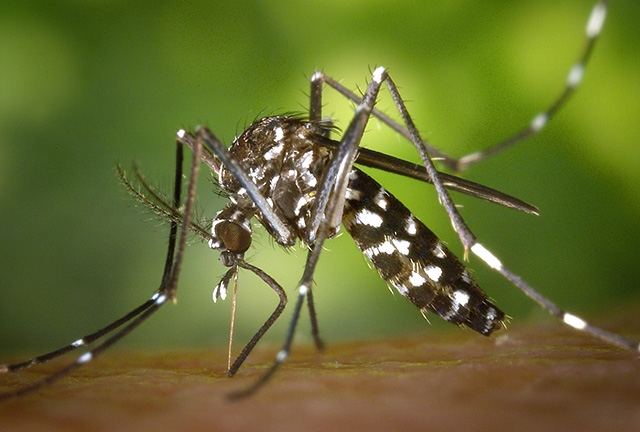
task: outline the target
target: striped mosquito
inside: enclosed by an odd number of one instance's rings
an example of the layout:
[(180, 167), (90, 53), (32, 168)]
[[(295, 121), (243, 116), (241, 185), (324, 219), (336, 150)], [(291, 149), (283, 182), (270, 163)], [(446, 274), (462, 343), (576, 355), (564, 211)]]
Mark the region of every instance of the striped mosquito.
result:
[[(209, 247), (219, 252), (221, 261), (229, 269), (214, 290), (214, 300), (225, 298), (232, 283), (234, 292), (239, 268), (254, 273), (279, 295), (279, 303), (269, 318), (228, 367), (228, 375), (233, 376), (262, 337), (282, 313), (287, 303), (286, 291), (264, 271), (247, 263), (243, 255), (251, 247), (252, 233), (251, 220), (255, 217), (280, 246), (291, 247), (299, 241), (308, 247), (306, 264), (297, 288), (297, 296), (286, 339), (270, 368), (250, 386), (231, 395), (236, 398), (250, 395), (267, 382), (288, 356), (301, 312), (306, 300), (315, 346), (323, 348), (312, 293), (313, 276), (325, 241), (335, 237), (342, 225), (383, 279), (411, 302), (424, 314), (434, 314), (449, 322), (466, 327), (486, 336), (503, 327), (505, 315), (484, 293), (458, 258), (394, 196), (353, 164), (376, 168), (432, 183), (466, 252), (470, 251), (557, 318), (571, 327), (623, 348), (639, 351), (639, 343), (588, 324), (585, 320), (558, 307), (510, 270), (476, 238), (460, 215), (447, 190), (460, 192), (524, 212), (537, 214), (536, 207), (496, 190), (438, 171), (433, 162), (434, 158), (453, 171), (461, 171), (540, 131), (564, 104), (581, 82), (587, 61), (604, 22), (608, 2), (602, 1), (596, 4), (587, 22), (585, 47), (569, 72), (564, 89), (547, 110), (535, 116), (528, 126), (508, 139), (485, 150), (456, 159), (434, 148), (421, 137), (394, 82), (384, 67), (375, 69), (363, 96), (357, 95), (320, 71), (312, 76), (308, 117), (270, 116), (254, 122), (228, 148), (206, 128), (178, 132), (174, 193), (171, 201), (157, 192), (135, 168), (135, 180), (130, 180), (121, 168), (118, 172), (126, 188), (150, 209), (170, 220), (169, 247), (160, 287), (149, 300), (113, 323), (60, 349), (24, 362), (0, 366), (0, 372), (18, 371), (104, 339), (64, 368), (34, 384), (0, 396), (4, 398), (25, 394), (47, 385), (90, 361), (129, 333), (176, 295), (187, 235), (191, 231), (208, 242)], [(372, 115), (410, 141), (420, 154), (422, 166), (359, 147), (365, 128)], [(217, 175), (219, 185), (231, 202), (213, 218), (210, 230), (191, 220), (198, 172), (202, 162)], [(331, 88), (356, 104), (355, 114), (339, 141), (332, 138), (335, 128), (322, 117), (322, 96), (324, 87)], [(374, 107), (380, 90), (385, 84), (403, 121), (397, 122)], [(193, 153), (185, 203), (181, 201), (183, 152), (186, 145)]]

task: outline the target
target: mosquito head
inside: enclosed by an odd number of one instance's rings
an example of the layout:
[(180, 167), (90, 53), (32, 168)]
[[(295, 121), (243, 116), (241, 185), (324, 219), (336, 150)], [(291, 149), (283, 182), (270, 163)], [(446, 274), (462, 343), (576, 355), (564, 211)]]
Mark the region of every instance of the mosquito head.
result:
[(219, 212), (212, 222), (212, 232), (213, 238), (209, 242), (210, 247), (220, 251), (221, 255), (220, 259), (225, 266), (230, 267), (235, 262), (235, 258), (239, 255), (242, 256), (249, 248), (251, 244), (252, 229), (249, 221), (249, 217), (234, 205), (230, 203), (225, 209)]

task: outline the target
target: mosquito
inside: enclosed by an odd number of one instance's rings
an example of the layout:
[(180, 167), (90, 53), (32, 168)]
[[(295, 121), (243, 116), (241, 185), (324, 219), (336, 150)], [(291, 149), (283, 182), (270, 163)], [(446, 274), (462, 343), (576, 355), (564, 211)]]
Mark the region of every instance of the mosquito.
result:
[[(150, 299), (129, 313), (105, 327), (53, 352), (19, 363), (0, 366), (0, 372), (12, 372), (41, 363), (93, 343), (98, 344), (59, 371), (31, 385), (0, 396), (6, 398), (25, 394), (50, 384), (88, 362), (125, 336), (175, 296), (188, 232), (193, 232), (208, 242), (209, 247), (219, 252), (221, 261), (229, 269), (214, 290), (214, 300), (225, 298), (232, 282), (234, 294), (238, 271), (242, 269), (254, 273), (279, 296), (278, 306), (233, 362), (229, 361), (228, 375), (233, 377), (262, 337), (279, 317), (287, 305), (286, 291), (264, 271), (247, 263), (244, 258), (252, 243), (251, 219), (255, 218), (278, 244), (289, 248), (300, 242), (308, 247), (306, 263), (299, 283), (293, 313), (284, 343), (270, 367), (253, 384), (230, 395), (233, 399), (251, 395), (268, 381), (289, 356), (294, 335), (305, 302), (309, 313), (314, 343), (319, 350), (323, 347), (313, 299), (312, 282), (325, 241), (335, 237), (342, 226), (385, 281), (410, 301), (424, 314), (434, 314), (445, 320), (487, 336), (504, 326), (505, 314), (483, 292), (462, 262), (416, 217), (394, 196), (354, 164), (381, 169), (433, 184), (465, 251), (472, 253), (568, 326), (625, 349), (640, 351), (638, 342), (590, 325), (583, 319), (558, 307), (509, 269), (475, 237), (458, 211), (447, 190), (457, 191), (527, 213), (537, 214), (537, 208), (509, 195), (437, 170), (433, 162), (434, 158), (453, 171), (461, 171), (540, 131), (565, 103), (581, 82), (587, 61), (605, 20), (607, 1), (599, 1), (587, 21), (585, 46), (576, 63), (570, 69), (564, 89), (547, 110), (535, 116), (528, 126), (508, 139), (485, 150), (456, 159), (434, 148), (421, 137), (392, 78), (384, 67), (376, 67), (362, 96), (357, 95), (323, 73), (317, 72), (311, 76), (309, 117), (271, 116), (254, 121), (228, 148), (206, 128), (200, 127), (193, 131), (180, 130), (177, 135), (175, 182), (172, 200), (165, 198), (150, 185), (138, 169), (134, 168), (135, 181), (130, 180), (120, 167), (118, 173), (126, 188), (147, 207), (170, 221), (169, 246), (160, 286)], [(420, 155), (422, 166), (359, 147), (370, 117), (376, 117), (411, 142)], [(192, 220), (198, 170), (202, 162), (217, 175), (218, 184), (231, 201), (213, 219), (209, 230)], [(331, 88), (356, 104), (354, 116), (339, 140), (331, 139), (335, 129), (322, 115), (322, 96), (324, 87)], [(383, 85), (389, 91), (402, 121), (396, 122), (374, 107)], [(191, 148), (192, 159), (185, 203), (181, 201), (183, 153), (184, 146)]]

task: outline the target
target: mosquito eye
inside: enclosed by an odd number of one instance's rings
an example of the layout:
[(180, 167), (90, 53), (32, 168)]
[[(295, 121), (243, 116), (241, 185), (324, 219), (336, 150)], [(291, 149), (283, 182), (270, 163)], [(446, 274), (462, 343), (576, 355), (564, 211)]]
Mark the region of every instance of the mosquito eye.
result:
[[(200, 126), (192, 133), (181, 129), (177, 134), (175, 178), (173, 201), (157, 192), (134, 166), (137, 183), (131, 183), (118, 165), (118, 175), (129, 192), (156, 214), (167, 218), (171, 228), (160, 287), (148, 300), (115, 321), (54, 351), (14, 364), (0, 364), (0, 377), (53, 359), (81, 347), (86, 347), (74, 362), (26, 386), (0, 393), (0, 401), (32, 392), (50, 384), (91, 361), (146, 320), (164, 304), (175, 299), (189, 231), (198, 235), (220, 254), (221, 264), (229, 268), (213, 290), (213, 302), (233, 291), (233, 299), (227, 376), (232, 377), (287, 305), (287, 295), (281, 285), (263, 270), (246, 262), (243, 255), (251, 245), (253, 217), (260, 223), (279, 246), (292, 247), (298, 241), (308, 247), (307, 260), (297, 287), (297, 298), (285, 341), (272, 362), (249, 387), (227, 395), (231, 400), (249, 396), (266, 384), (289, 355), (303, 305), (308, 307), (312, 337), (318, 350), (322, 348), (312, 290), (316, 267), (325, 241), (334, 238), (342, 226), (383, 280), (417, 307), (424, 317), (430, 312), (455, 325), (464, 326), (486, 336), (504, 326), (505, 316), (472, 278), (469, 269), (398, 199), (354, 163), (432, 183), (466, 252), (471, 252), (564, 324), (617, 346), (640, 353), (640, 342), (592, 326), (579, 317), (558, 307), (504, 265), (470, 230), (445, 188), (536, 215), (539, 209), (506, 194), (437, 170), (434, 160), (454, 171), (461, 171), (541, 131), (582, 81), (586, 64), (606, 17), (608, 0), (597, 0), (585, 27), (586, 38), (581, 53), (569, 71), (563, 90), (545, 110), (533, 116), (528, 125), (503, 141), (456, 159), (424, 142), (394, 82), (382, 66), (375, 69), (365, 90), (358, 95), (319, 71), (312, 76), (308, 119), (299, 116), (270, 116), (254, 121), (228, 148), (206, 128)], [(231, 363), (232, 343), (239, 270), (251, 272), (279, 296), (278, 306)], [(365, 127), (374, 117), (411, 142), (421, 155), (421, 165), (361, 147)], [(201, 161), (217, 172), (220, 192), (231, 201), (204, 227), (192, 216)], [(330, 138), (331, 132), (339, 133), (322, 116), (322, 87), (334, 89), (355, 105), (355, 114), (339, 141)], [(402, 123), (375, 109), (378, 93), (385, 83)], [(186, 200), (181, 205), (183, 146), (191, 147), (193, 155)], [(349, 288), (352, 268), (337, 275), (341, 287)]]
[(251, 232), (244, 226), (240, 223), (229, 221), (225, 221), (217, 224), (215, 228), (215, 236), (220, 239), (228, 251), (240, 254), (248, 250), (251, 244)]

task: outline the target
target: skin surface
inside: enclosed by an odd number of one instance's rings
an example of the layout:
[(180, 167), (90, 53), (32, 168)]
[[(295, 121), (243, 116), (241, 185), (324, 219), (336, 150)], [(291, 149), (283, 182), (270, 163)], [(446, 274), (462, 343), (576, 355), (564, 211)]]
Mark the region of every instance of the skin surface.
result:
[[(258, 347), (235, 379), (225, 378), (223, 351), (120, 352), (107, 354), (52, 386), (37, 393), (0, 404), (0, 430), (24, 431), (33, 430), (120, 430), (263, 430), (510, 430), (527, 431), (532, 430), (634, 431), (640, 429), (640, 370), (637, 354), (606, 346), (555, 323), (523, 326), (504, 331), (494, 338), (480, 338), (468, 332), (432, 336), (424, 335), (387, 340), (329, 344), (325, 353), (320, 354), (310, 347), (295, 346), (290, 359), (271, 383), (254, 397), (234, 403), (225, 400), (225, 395), (249, 384), (261, 373), (277, 351), (277, 347)], [(43, 365), (19, 374), (3, 375), (0, 387), (5, 390), (23, 385), (55, 369), (55, 365)], [(609, 327), (629, 330), (627, 320), (625, 325)]]

